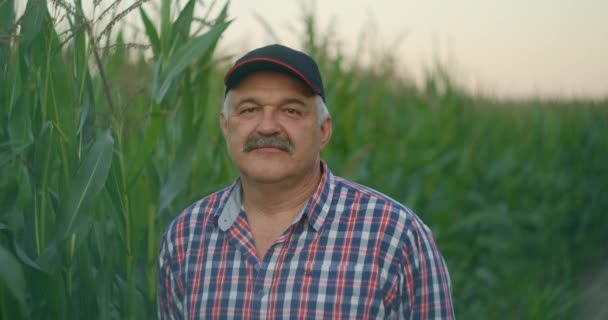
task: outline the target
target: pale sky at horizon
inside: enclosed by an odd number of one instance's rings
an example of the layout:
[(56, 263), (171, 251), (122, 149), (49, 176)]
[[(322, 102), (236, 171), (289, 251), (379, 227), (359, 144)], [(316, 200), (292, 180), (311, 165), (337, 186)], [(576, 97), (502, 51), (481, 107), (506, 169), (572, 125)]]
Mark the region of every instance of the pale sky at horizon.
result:
[[(510, 97), (534, 96), (551, 97), (608, 97), (608, 0), (522, 0), (500, 1), (496, 0), (426, 1), (402, 0), (336, 0), (332, 1), (317, 1), (315, 13), (319, 21), (319, 31), (327, 31), (330, 21), (334, 22), (336, 37), (343, 45), (344, 53), (353, 52), (363, 28), (373, 27), (376, 38), (371, 43), (383, 48), (397, 48), (395, 54), (401, 62), (403, 69), (418, 79), (437, 57), (450, 69), (460, 83), (472, 91)], [(259, 14), (271, 25), (283, 43), (297, 47), (300, 40), (289, 29), (301, 25), (302, 5), (307, 1), (249, 0), (232, 0), (229, 12), (234, 21), (221, 40), (220, 48), (237, 55), (261, 45), (273, 42), (254, 15)], [(393, 44), (403, 34), (398, 46)]]

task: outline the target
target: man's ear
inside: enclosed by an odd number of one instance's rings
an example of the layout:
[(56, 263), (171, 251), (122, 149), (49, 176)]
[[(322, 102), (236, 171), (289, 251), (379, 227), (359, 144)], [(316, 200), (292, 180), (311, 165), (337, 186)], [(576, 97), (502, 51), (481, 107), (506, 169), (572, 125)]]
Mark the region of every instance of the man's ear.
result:
[(331, 116), (329, 116), (321, 123), (320, 127), (321, 133), (321, 142), (320, 149), (323, 150), (323, 149), (328, 143), (329, 142), (332, 135), (332, 120)]
[(224, 137), (226, 137), (227, 129), (227, 118), (225, 117), (223, 112), (221, 112), (220, 115), (219, 119), (220, 125), (221, 130)]

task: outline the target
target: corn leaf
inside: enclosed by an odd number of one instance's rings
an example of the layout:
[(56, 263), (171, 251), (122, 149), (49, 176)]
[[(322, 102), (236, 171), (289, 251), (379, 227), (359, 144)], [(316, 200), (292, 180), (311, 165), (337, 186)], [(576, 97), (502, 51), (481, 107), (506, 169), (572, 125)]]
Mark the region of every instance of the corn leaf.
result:
[(156, 82), (159, 86), (155, 86), (153, 94), (156, 102), (160, 104), (163, 100), (167, 92), (175, 79), (180, 75), (182, 71), (189, 66), (206, 51), (218, 41), (220, 36), (231, 22), (226, 22), (217, 25), (203, 35), (197, 37), (177, 50), (170, 58), (160, 75), (160, 80)]
[(172, 36), (173, 42), (178, 41), (183, 41), (188, 39), (190, 32), (195, 4), (197, 0), (190, 0), (184, 7), (176, 20), (173, 25), (172, 32), (173, 32)]
[(160, 55), (161, 45), (158, 33), (152, 22), (143, 8), (140, 7), (139, 10), (140, 16), (144, 25), (145, 31), (153, 51), (154, 56), (157, 57)]
[(24, 310), (26, 305), (25, 300), (26, 284), (24, 274), (21, 266), (18, 261), (13, 255), (12, 253), (3, 247), (0, 247), (0, 261), (2, 262), (2, 266), (0, 269), (0, 283), (4, 284), (11, 294), (11, 295), (15, 297)]
[(73, 227), (78, 225), (77, 222), (78, 215), (82, 209), (101, 189), (104, 185), (107, 178), (112, 159), (113, 138), (107, 129), (100, 135), (84, 158), (77, 172), (66, 198), (61, 211), (64, 216), (64, 223), (60, 224), (63, 229), (63, 240), (73, 233)]

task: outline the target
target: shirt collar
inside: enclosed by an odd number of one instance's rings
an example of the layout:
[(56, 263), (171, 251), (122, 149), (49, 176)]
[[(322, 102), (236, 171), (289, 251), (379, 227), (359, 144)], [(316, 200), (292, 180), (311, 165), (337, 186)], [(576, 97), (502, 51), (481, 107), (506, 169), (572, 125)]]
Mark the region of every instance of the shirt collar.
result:
[(236, 220), (240, 212), (242, 205), (242, 196), (240, 179), (237, 179), (230, 189), (228, 198), (219, 215), (217, 222), (218, 225), (222, 231), (226, 231)]
[[(298, 222), (305, 214), (308, 218), (309, 224), (317, 231), (319, 231), (329, 211), (330, 206), (335, 183), (333, 174), (330, 171), (324, 161), (320, 161), (322, 176), (316, 191), (311, 196), (303, 209), (296, 218)], [(242, 203), (242, 189), (240, 179), (237, 179), (229, 190), (229, 194), (224, 205), (219, 213), (217, 217), (217, 224), (222, 231), (227, 231), (236, 220), (241, 211)]]

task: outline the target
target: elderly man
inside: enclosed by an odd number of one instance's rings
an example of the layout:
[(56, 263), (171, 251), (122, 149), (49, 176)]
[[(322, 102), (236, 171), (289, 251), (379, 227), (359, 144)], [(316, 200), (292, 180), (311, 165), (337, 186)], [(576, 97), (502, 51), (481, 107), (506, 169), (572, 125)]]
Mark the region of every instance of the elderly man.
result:
[(271, 45), (251, 51), (237, 61), (225, 76), (226, 96), (219, 123), (230, 155), (241, 175), (231, 186), (206, 197), (187, 208), (172, 222), (163, 236), (159, 257), (158, 298), (160, 319), (454, 319), (448, 270), (428, 228), (411, 210), (379, 192), (335, 176), (320, 158), (320, 153), (332, 136), (332, 120), (325, 105), (325, 93), (320, 73), (313, 59), (301, 52), (279, 45)]

